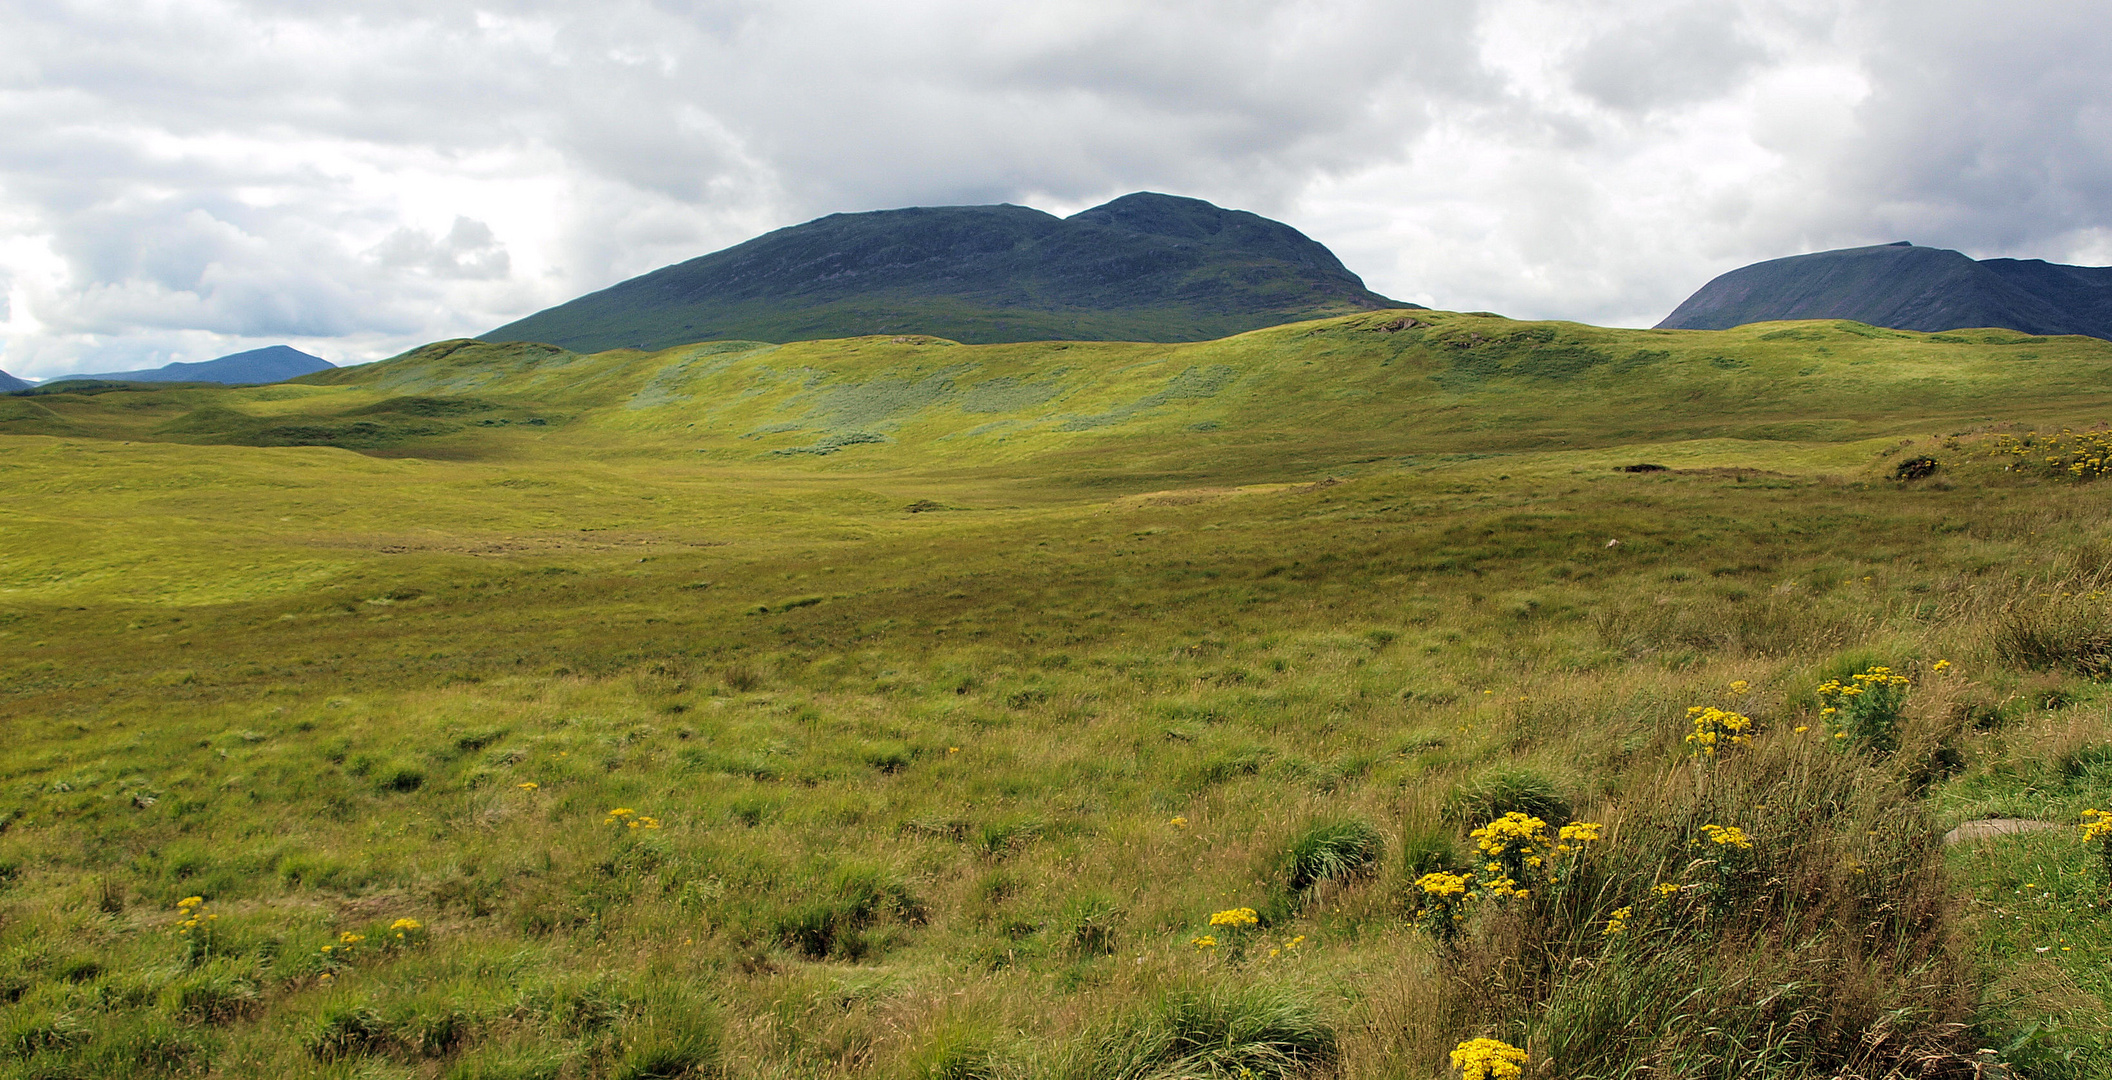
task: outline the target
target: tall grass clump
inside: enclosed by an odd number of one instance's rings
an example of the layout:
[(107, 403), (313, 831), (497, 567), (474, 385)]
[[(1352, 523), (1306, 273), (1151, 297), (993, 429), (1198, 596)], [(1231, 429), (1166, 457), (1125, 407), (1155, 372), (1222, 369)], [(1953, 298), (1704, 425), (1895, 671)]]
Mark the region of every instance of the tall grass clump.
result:
[(1293, 893), (1308, 893), (1327, 882), (1342, 881), (1372, 873), (1383, 857), (1384, 839), (1378, 829), (1368, 821), (1349, 820), (1315, 822), (1300, 830), (1287, 844), (1280, 858), (1281, 882)]
[(1103, 1025), (1074, 1050), (1058, 1074), (1069, 1080), (1202, 1080), (1209, 1078), (1270, 1078), (1284, 1080), (1328, 1067), (1339, 1054), (1334, 1027), (1313, 1002), (1296, 990), (1279, 984), (1265, 983), (1245, 986), (1217, 985), (1163, 989), (1151, 1001)]
[[(1798, 1077), (1844, 1070), (1867, 1076), (1958, 1061), (1971, 1008), (1970, 980), (1947, 921), (1940, 834), (1903, 779), (1861, 757), (1824, 753), (1813, 739), (1769, 739), (1738, 755), (1668, 769), (1607, 810), (1613, 825), (1579, 857), (1566, 856), (1552, 827), (1514, 812), (1475, 832), (1486, 864), (1467, 875), (1430, 875), (1434, 886), (1462, 885), (1432, 903), (1472, 901), (1447, 950), (1465, 1032), (1510, 1028), (1529, 1031), (1531, 1056), (1575, 1077), (1632, 1075), (1639, 1071), (1694, 1077)], [(1443, 941), (1446, 928), (1427, 918), (1422, 923)]]
[(2012, 604), (2003, 614), (1994, 631), (1992, 642), (1997, 661), (2019, 670), (2065, 670), (2097, 681), (2112, 676), (2112, 605), (2100, 591), (2079, 595), (2059, 590)]
[(1558, 782), (1544, 772), (1525, 765), (1506, 763), (1481, 770), (1455, 785), (1443, 806), (1444, 819), (1453, 823), (1484, 823), (1514, 812), (1547, 820), (1567, 820), (1571, 812), (1571, 803)]

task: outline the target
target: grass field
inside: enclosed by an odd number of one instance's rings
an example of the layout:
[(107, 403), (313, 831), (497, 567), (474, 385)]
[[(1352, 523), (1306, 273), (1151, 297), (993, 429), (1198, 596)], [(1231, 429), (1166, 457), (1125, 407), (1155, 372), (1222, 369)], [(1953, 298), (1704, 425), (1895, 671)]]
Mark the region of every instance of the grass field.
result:
[[(1525, 1049), (1529, 1078), (1930, 1076), (2112, 1074), (2107, 871), (2075, 823), (2112, 803), (2110, 509), (2102, 486), (2002, 441), (2112, 419), (2112, 342), (1982, 331), (1919, 335), (1841, 323), (1774, 324), (1723, 332), (1620, 331), (1417, 310), (1300, 324), (1209, 343), (961, 345), (917, 337), (594, 354), (459, 341), (289, 385), (237, 389), (96, 387), (0, 398), (0, 1076), (1444, 1077), (1461, 1042), (1486, 1036)], [(1907, 681), (1896, 721), (1853, 730), (1815, 688), (1884, 665)], [(1515, 810), (1599, 836), (1480, 850), (1470, 832)], [(1982, 816), (2048, 820), (2060, 828), (1944, 846), (1945, 831)], [(1708, 755), (1690, 741), (1697, 706), (1752, 720)], [(1452, 870), (1479, 900), (1429, 889)]]

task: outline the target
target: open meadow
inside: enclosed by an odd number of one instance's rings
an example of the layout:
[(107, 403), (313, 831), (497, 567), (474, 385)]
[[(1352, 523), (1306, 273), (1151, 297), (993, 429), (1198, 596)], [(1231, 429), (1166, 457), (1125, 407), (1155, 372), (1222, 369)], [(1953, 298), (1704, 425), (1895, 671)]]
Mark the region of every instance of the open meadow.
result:
[[(2112, 342), (1991, 330), (1929, 335), (1832, 322), (1653, 332), (1400, 310), (1274, 328), (1203, 344), (1037, 343), (967, 347), (921, 336), (576, 355), (544, 346), (445, 341), (388, 362), (257, 388), (57, 386), (0, 399), (0, 1077), (968, 1078), (1449, 1077), (1455, 1047), (1483, 1037), (1524, 1049), (1528, 1078), (2112, 1076), (2112, 842), (2085, 839), (2084, 811), (2112, 808), (2112, 480)], [(1982, 817), (2056, 826), (1946, 845), (1947, 831)]]

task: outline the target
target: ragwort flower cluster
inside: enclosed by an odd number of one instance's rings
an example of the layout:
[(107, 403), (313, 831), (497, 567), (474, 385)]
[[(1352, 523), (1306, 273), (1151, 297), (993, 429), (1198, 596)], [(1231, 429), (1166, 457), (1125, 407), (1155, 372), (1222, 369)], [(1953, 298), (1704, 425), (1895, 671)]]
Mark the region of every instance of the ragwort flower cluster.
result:
[(1699, 758), (1714, 758), (1720, 748), (1749, 745), (1752, 741), (1752, 720), (1742, 714), (1712, 706), (1695, 706), (1688, 709), (1688, 715), (1694, 729), (1683, 740), (1692, 748), (1692, 753)]
[(1487, 1038), (1477, 1038), (1461, 1042), (1450, 1054), (1451, 1065), (1460, 1072), (1461, 1080), (1513, 1080), (1523, 1075), (1523, 1068), (1529, 1061), (1527, 1053), (1522, 1049), (1499, 1040)]
[(2059, 479), (2091, 480), (2112, 473), (2112, 431), (2100, 430), (2080, 432), (2065, 428), (2054, 434), (2029, 432), (2022, 436), (1999, 434), (1994, 437), (1987, 452), (1992, 456), (2012, 458), (2007, 468), (2013, 471), (2033, 473)]
[(1884, 666), (1874, 666), (1852, 676), (1848, 682), (1829, 680), (1814, 690), (1822, 705), (1820, 713), (1834, 739), (1845, 745), (1855, 745), (1886, 754), (1896, 747), (1898, 726), (1910, 684), (1910, 679)]

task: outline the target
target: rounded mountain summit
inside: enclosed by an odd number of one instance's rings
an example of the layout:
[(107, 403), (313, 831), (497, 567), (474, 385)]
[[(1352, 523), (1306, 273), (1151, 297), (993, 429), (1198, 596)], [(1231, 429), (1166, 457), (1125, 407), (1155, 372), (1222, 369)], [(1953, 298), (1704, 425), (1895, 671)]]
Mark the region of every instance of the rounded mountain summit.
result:
[(584, 353), (617, 348), (657, 349), (695, 341), (737, 339), (782, 342), (884, 334), (923, 334), (970, 343), (1058, 340), (1201, 341), (1288, 322), (1378, 309), (1419, 307), (1373, 293), (1324, 246), (1283, 223), (1191, 198), (1138, 192), (1065, 218), (1015, 205), (928, 207), (829, 215), (616, 284), (482, 334), (482, 341), (537, 341)]

